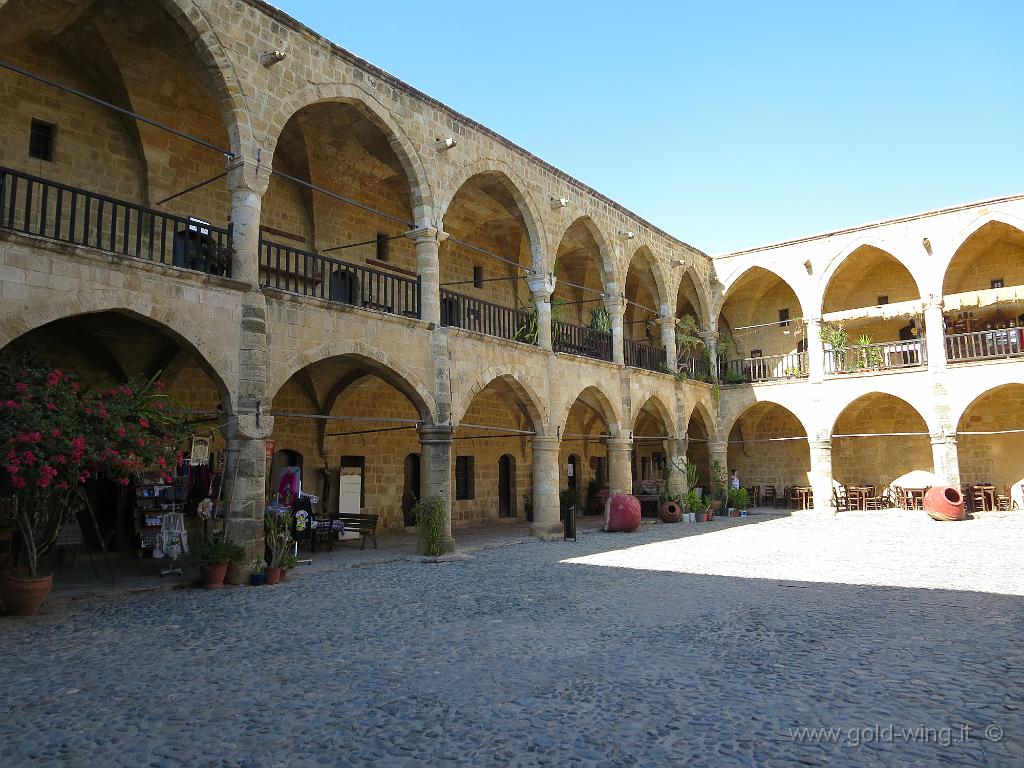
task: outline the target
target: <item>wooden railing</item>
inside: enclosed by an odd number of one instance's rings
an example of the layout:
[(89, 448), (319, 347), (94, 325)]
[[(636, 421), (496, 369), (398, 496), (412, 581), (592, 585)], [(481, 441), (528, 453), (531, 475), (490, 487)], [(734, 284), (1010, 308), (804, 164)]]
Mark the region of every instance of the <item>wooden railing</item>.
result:
[(261, 283), (268, 287), (390, 314), (420, 318), (420, 278), (414, 279), (345, 262), (323, 255), (298, 249), (261, 239), (259, 247)]
[(904, 341), (875, 343), (862, 345), (854, 345), (838, 350), (824, 350), (825, 373), (832, 374), (851, 373), (912, 367), (923, 365), (927, 362), (923, 340), (915, 339)]
[(711, 371), (710, 361), (705, 357), (693, 357), (682, 355), (677, 360), (678, 369), (681, 373), (685, 373), (688, 378), (699, 381), (709, 380)]
[(945, 338), (946, 354), (948, 362), (961, 362), (1014, 357), (1024, 355), (1024, 328), (1006, 328), (1004, 329), (979, 331), (947, 335)]
[(612, 361), (612, 334), (586, 327), (559, 321), (552, 321), (552, 339), (554, 351), (584, 356), (607, 361)]
[(106, 252), (213, 274), (230, 275), (232, 254), (230, 231), (198, 219), (180, 217), (0, 166), (0, 228), (62, 242), (98, 249)]
[(723, 372), (723, 384), (734, 384), (807, 377), (808, 373), (806, 352), (731, 360), (722, 366)]
[(441, 288), (441, 325), (479, 332), (491, 336), (533, 344), (537, 343), (536, 321), (529, 311), (521, 309), (513, 309)]
[(626, 366), (640, 368), (652, 371), (662, 370), (666, 364), (666, 354), (664, 348), (657, 347), (642, 341), (624, 340), (624, 361)]

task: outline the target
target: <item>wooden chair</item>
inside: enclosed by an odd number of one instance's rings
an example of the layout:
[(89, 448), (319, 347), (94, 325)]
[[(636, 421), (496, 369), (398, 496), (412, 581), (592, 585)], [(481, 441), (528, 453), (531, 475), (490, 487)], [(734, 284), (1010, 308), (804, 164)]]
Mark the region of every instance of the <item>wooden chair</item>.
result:
[(765, 485), (761, 498), (765, 506), (770, 506), (774, 508), (778, 508), (778, 499), (775, 485)]
[(761, 486), (757, 485), (749, 487), (748, 492), (750, 496), (750, 501), (752, 507), (761, 507)]
[(850, 508), (847, 493), (845, 487), (841, 487), (841, 491), (834, 486), (833, 489), (833, 502), (837, 512), (847, 512)]
[(964, 501), (965, 507), (965, 513), (974, 513), (973, 498), (971, 487), (967, 485), (961, 485), (960, 488)]
[(973, 485), (971, 488), (971, 502), (972, 512), (986, 511), (986, 496), (984, 486), (980, 485)]
[(1002, 494), (997, 495), (996, 500), (996, 508), (1000, 511), (1010, 511), (1011, 507), (1011, 495), (1009, 485), (1005, 486)]

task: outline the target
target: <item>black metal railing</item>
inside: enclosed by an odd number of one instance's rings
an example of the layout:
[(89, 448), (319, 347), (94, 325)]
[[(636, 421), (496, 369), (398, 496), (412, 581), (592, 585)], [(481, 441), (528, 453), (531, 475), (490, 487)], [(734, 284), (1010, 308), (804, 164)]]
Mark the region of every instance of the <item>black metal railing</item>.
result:
[(1024, 328), (1006, 328), (1004, 329), (979, 331), (945, 335), (946, 357), (949, 362), (962, 362), (1015, 357), (1024, 355)]
[(98, 249), (106, 252), (213, 274), (230, 275), (232, 254), (230, 231), (199, 219), (176, 216), (32, 175), (0, 167), (0, 228), (62, 242)]
[(723, 383), (730, 384), (749, 383), (790, 378), (808, 377), (807, 356), (805, 352), (785, 354), (730, 360), (723, 365)]
[(536, 317), (527, 310), (510, 308), (441, 288), (440, 292), (441, 310), (441, 325), (473, 331), (496, 337), (532, 344), (537, 344)]
[(326, 256), (261, 239), (259, 247), (261, 283), (276, 289), (394, 315), (419, 318), (421, 303), (420, 277), (410, 278), (345, 262)]
[(865, 372), (875, 370), (887, 370), (919, 366), (926, 363), (923, 341), (918, 339), (904, 341), (875, 343), (860, 345), (851, 345), (838, 350), (828, 349), (824, 351), (824, 359), (825, 373), (832, 374)]
[(710, 361), (705, 357), (694, 357), (682, 355), (678, 358), (677, 362), (678, 370), (692, 380), (702, 381), (709, 379), (711, 374), (711, 370)]
[(642, 341), (624, 340), (624, 361), (626, 366), (645, 369), (652, 371), (659, 371), (665, 369), (667, 359), (665, 349), (647, 343)]
[(554, 351), (584, 356), (607, 361), (613, 361), (612, 348), (612, 334), (591, 328), (558, 321), (552, 321), (552, 344)]

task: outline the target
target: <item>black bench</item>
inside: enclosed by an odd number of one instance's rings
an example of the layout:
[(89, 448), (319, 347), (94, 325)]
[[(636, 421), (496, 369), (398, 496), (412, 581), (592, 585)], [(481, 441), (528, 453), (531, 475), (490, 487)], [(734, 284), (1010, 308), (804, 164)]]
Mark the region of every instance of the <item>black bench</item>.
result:
[(371, 540), (375, 549), (378, 548), (375, 534), (379, 516), (375, 514), (358, 514), (342, 513), (334, 516), (334, 520), (343, 522), (345, 532), (351, 531), (360, 533), (360, 538), (361, 544), (360, 549), (364, 549), (367, 538)]

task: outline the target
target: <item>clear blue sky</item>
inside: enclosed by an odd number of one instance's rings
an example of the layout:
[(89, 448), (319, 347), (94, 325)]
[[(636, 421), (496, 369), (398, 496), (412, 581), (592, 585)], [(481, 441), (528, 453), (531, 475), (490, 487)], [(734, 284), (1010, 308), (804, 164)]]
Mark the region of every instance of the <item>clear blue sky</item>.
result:
[(278, 6), (333, 41), (507, 137), (684, 240), (712, 254), (978, 199), (1024, 192), (1024, 111), (1021, 33), (1024, 3), (980, 0), (912, 2), (579, 2), (575, 0), (505, 3), (458, 0), (439, 2), (323, 2), (311, 0), (274, 0)]

